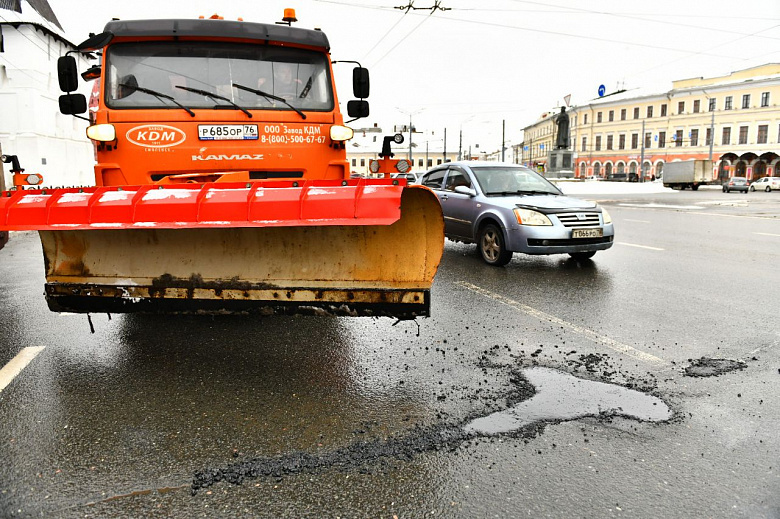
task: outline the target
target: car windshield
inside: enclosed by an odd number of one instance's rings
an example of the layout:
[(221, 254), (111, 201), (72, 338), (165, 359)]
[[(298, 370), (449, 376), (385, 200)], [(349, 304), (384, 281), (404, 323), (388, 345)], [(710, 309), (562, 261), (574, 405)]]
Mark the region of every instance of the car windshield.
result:
[(561, 191), (539, 174), (527, 168), (518, 166), (492, 166), (488, 167), (474, 167), (472, 170), (482, 191), (486, 195), (531, 194), (539, 194), (562, 195)]
[[(251, 91), (256, 90), (284, 99), (294, 107), (307, 110), (331, 111), (334, 105), (327, 56), (321, 52), (272, 46), (236, 44), (217, 42), (198, 42), (197, 46), (189, 42), (143, 42), (115, 44), (109, 48), (107, 62), (106, 103), (113, 108), (162, 108), (181, 109), (168, 97), (189, 108), (231, 107), (230, 103), (249, 109), (266, 109), (293, 110), (286, 104)], [(226, 98), (229, 102), (200, 94), (193, 90), (201, 90)], [(250, 90), (242, 89), (234, 85), (242, 85)]]

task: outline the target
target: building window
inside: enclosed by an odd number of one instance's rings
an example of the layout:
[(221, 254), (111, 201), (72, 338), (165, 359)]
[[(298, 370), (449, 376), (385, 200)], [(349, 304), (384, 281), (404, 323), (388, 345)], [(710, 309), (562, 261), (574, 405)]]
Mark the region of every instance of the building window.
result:
[(683, 130), (676, 130), (675, 135), (675, 147), (679, 147), (683, 145)]
[(699, 130), (697, 129), (692, 129), (690, 132), (690, 145), (693, 146), (698, 146), (698, 136)]
[(747, 144), (748, 136), (748, 126), (741, 126), (739, 130), (739, 134), (738, 143), (741, 144)]
[(770, 92), (763, 92), (761, 95), (761, 107), (768, 107), (769, 105), (769, 100)]
[(652, 118), (653, 116), (653, 106), (649, 106), (647, 107), (646, 116), (648, 118)]
[(423, 168), (423, 160), (422, 158), (418, 158), (418, 168)]
[(750, 94), (746, 94), (742, 96), (742, 109), (749, 109), (750, 107)]
[(365, 158), (361, 158), (360, 161), (360, 165), (361, 167), (365, 167)]
[(619, 142), (618, 147), (620, 150), (624, 150), (625, 148), (626, 142), (626, 138), (625, 134), (621, 134), (620, 136), (619, 134)]
[(644, 143), (644, 147), (647, 148), (651, 148), (652, 139), (652, 135), (650, 131), (645, 133)]
[(622, 121), (626, 120), (627, 116), (627, 110), (625, 109), (621, 109), (621, 111), (620, 120)]
[(768, 125), (759, 125), (758, 128), (757, 140), (757, 144), (765, 144), (767, 143), (768, 135)]
[(693, 105), (693, 113), (699, 113), (700, 109), (700, 100), (694, 100)]
[(683, 114), (685, 110), (685, 103), (684, 101), (680, 101), (679, 103), (678, 101), (678, 115), (681, 114)]
[(581, 151), (584, 152), (587, 150), (587, 137), (585, 136), (582, 137), (581, 147)]
[(595, 151), (600, 151), (601, 149), (601, 137), (600, 135), (595, 137)]
[(357, 165), (357, 159), (352, 157), (351, 162), (352, 167), (356, 167)]
[(437, 165), (441, 165), (442, 163), (442, 159), (437, 159)]
[(597, 115), (597, 123), (601, 123), (602, 121), (602, 112), (598, 112)]
[(725, 102), (724, 109), (727, 110), (731, 110), (732, 108), (732, 96), (728, 96), (725, 98)]
[(612, 150), (613, 148), (613, 135), (608, 135), (607, 138), (607, 142), (606, 149), (608, 150)]
[(722, 145), (730, 145), (730, 140), (731, 128), (729, 127), (724, 127), (722, 131)]
[(658, 144), (659, 148), (664, 148), (665, 146), (665, 141), (666, 133), (665, 131), (661, 131), (658, 135)]
[(706, 131), (705, 141), (705, 145), (707, 146), (711, 145), (712, 141), (712, 128), (707, 128)]
[(638, 147), (638, 141), (639, 135), (637, 134), (632, 134), (631, 145), (632, 149), (637, 149)]
[(427, 167), (430, 168), (433, 166), (433, 159), (427, 159)]
[(633, 119), (638, 119), (639, 117), (639, 107), (635, 107), (633, 110)]
[(610, 110), (608, 114), (608, 120), (609, 122), (613, 122), (614, 120), (614, 110)]
[(584, 123), (584, 125), (587, 125), (588, 123), (588, 114), (586, 114), (588, 113), (584, 114), (584, 119), (583, 117)]
[(716, 107), (716, 98), (710, 98), (709, 101), (708, 111), (712, 112), (715, 111)]
[(665, 117), (667, 114), (667, 104), (662, 104), (661, 107), (660, 117)]

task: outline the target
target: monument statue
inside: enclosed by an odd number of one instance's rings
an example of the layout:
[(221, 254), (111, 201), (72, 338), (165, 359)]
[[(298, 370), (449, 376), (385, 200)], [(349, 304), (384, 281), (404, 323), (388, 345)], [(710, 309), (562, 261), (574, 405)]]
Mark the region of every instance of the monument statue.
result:
[(557, 131), (555, 149), (569, 149), (569, 117), (565, 110), (565, 107), (561, 107), (561, 113), (556, 117)]

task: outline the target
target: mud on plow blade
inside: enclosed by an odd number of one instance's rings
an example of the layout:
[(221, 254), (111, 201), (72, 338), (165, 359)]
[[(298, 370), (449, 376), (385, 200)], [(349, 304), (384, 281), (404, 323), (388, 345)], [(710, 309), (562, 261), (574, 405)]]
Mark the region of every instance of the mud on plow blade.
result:
[(405, 180), (356, 180), (276, 181), (229, 183), (156, 185), (43, 190), (24, 190), (0, 193), (0, 230), (38, 230), (42, 244), (46, 271), (46, 297), (50, 310), (74, 312), (233, 313), (300, 313), (385, 316), (408, 318), (430, 315), (430, 290), (443, 250), (443, 220), (438, 200), (432, 192), (419, 186), (405, 186)]

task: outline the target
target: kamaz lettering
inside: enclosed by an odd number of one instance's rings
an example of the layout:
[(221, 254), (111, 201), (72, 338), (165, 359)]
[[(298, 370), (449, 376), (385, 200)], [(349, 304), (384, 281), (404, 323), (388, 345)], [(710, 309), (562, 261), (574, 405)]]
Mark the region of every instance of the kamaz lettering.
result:
[(209, 155), (205, 156), (199, 155), (192, 155), (192, 161), (225, 161), (248, 160), (263, 160), (264, 156), (263, 154), (240, 154), (226, 155), (223, 154), (219, 155)]

